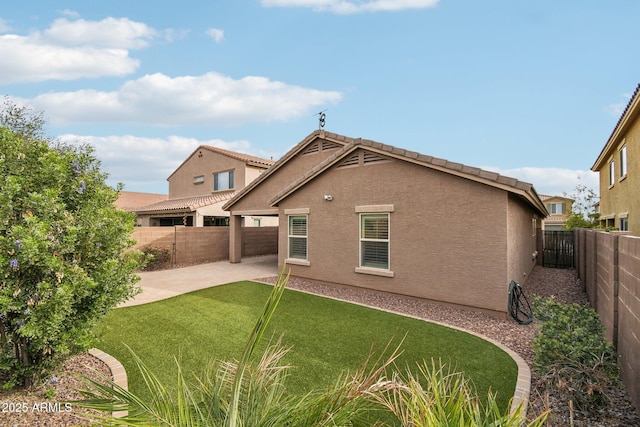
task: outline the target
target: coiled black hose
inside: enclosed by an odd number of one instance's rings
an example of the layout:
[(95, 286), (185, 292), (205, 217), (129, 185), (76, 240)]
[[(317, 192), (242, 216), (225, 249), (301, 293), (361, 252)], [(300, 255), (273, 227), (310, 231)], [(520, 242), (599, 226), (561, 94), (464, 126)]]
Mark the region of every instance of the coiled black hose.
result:
[(525, 325), (530, 324), (533, 320), (533, 314), (529, 303), (520, 284), (512, 280), (509, 286), (509, 314), (520, 324)]

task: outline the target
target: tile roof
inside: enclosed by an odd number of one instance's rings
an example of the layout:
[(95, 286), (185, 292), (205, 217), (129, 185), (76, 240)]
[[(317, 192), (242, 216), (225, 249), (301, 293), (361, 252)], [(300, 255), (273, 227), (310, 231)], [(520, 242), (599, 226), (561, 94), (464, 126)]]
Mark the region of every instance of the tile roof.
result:
[(223, 149), (217, 147), (206, 145), (202, 145), (198, 148), (201, 148), (233, 158), (237, 160), (244, 161), (248, 165), (261, 167), (266, 168), (276, 163), (272, 160), (269, 160), (262, 158), (246, 154)]
[(219, 154), (241, 161), (250, 166), (258, 167), (266, 169), (275, 163), (274, 161), (246, 154), (220, 148), (208, 145), (201, 145), (193, 151), (171, 174), (167, 179), (169, 179), (192, 157), (198, 152), (203, 149), (209, 151)]
[(114, 204), (119, 208), (128, 211), (134, 211), (138, 208), (168, 199), (168, 194), (162, 194), (139, 192), (121, 191), (118, 196), (118, 198)]
[(441, 159), (369, 140), (359, 138), (352, 141), (317, 165), (271, 199), (269, 203), (273, 206), (293, 192), (298, 188), (351, 152), (359, 148), (378, 151), (389, 156), (462, 177), (506, 190), (519, 195), (544, 216), (549, 215), (532, 184), (492, 172)]
[(171, 199), (159, 202), (136, 209), (136, 213), (162, 212), (171, 211), (194, 211), (200, 208), (231, 199), (235, 194), (235, 192), (226, 192), (224, 193), (218, 193), (210, 195), (176, 199)]
[(550, 199), (559, 199), (569, 201), (573, 201), (575, 200), (568, 197), (555, 195), (544, 195), (540, 194), (539, 196), (542, 201), (546, 201)]
[(344, 146), (272, 198), (270, 202), (273, 206), (282, 198), (294, 190), (300, 185), (326, 168), (348, 152), (353, 150), (359, 146), (383, 152), (388, 155), (464, 177), (515, 192), (521, 195), (544, 216), (548, 214), (533, 185), (516, 179), (500, 175), (493, 172), (441, 159), (370, 140), (359, 138), (352, 138), (322, 130), (316, 130), (310, 134), (288, 152), (273, 165), (247, 186), (241, 190), (223, 206), (223, 210), (230, 210), (233, 205), (277, 170), (305, 147), (313, 139), (320, 138), (340, 142)]

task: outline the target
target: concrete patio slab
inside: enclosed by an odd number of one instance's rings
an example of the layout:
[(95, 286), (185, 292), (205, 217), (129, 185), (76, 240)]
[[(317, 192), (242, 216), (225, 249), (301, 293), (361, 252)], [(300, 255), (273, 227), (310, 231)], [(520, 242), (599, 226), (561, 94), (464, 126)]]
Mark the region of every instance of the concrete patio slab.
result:
[(247, 258), (243, 258), (241, 263), (231, 263), (227, 261), (223, 261), (174, 269), (139, 273), (141, 280), (137, 283), (142, 289), (142, 293), (118, 307), (125, 307), (143, 304), (157, 301), (208, 287), (244, 280), (251, 280), (259, 278), (273, 276), (278, 274), (277, 261), (277, 255), (269, 255)]

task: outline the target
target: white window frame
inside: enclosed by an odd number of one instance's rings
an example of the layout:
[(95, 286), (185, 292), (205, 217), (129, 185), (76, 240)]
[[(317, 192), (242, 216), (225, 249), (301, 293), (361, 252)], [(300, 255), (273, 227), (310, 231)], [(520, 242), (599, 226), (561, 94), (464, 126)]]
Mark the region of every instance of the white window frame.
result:
[[(285, 262), (288, 264), (303, 265), (309, 265), (309, 253), (308, 251), (309, 247), (308, 243), (309, 235), (309, 218), (308, 213), (302, 213), (294, 212), (287, 215), (287, 258)], [(297, 256), (293, 256), (291, 251), (292, 247), (291, 243), (291, 239), (295, 239), (304, 240), (305, 244), (305, 257), (303, 258)], [(291, 234), (291, 222), (293, 218), (305, 218), (305, 235), (295, 234)]]
[[(359, 214), (359, 258), (357, 272), (362, 273), (393, 277), (393, 273), (390, 268), (391, 268), (391, 216), (389, 212), (363, 212)], [(386, 267), (382, 267), (367, 265), (363, 264), (363, 244), (366, 242), (383, 242), (387, 244), (387, 254)], [(387, 223), (387, 234), (386, 239), (375, 239), (363, 237), (363, 232), (364, 222), (367, 217), (375, 217), (386, 217)]]
[(628, 220), (628, 216), (621, 216), (619, 220), (620, 227), (619, 228), (620, 231), (629, 231), (628, 227), (629, 225)]
[(610, 187), (614, 186), (616, 178), (615, 173), (615, 162), (612, 158), (609, 163), (609, 187)]
[[(221, 171), (213, 174), (214, 181), (214, 185), (213, 192), (222, 191), (227, 191), (235, 189), (235, 176), (233, 168), (232, 170)], [(220, 178), (218, 177), (225, 175), (226, 173), (226, 178), (227, 186), (224, 188), (220, 188)]]
[[(566, 213), (565, 203), (561, 202), (556, 202), (552, 203), (549, 203), (549, 213), (552, 214), (558, 215)], [(559, 207), (559, 211), (558, 213), (558, 209)]]
[(627, 157), (627, 148), (626, 144), (624, 145), (623, 145), (619, 151), (620, 167), (620, 180), (624, 179), (627, 175), (628, 170)]

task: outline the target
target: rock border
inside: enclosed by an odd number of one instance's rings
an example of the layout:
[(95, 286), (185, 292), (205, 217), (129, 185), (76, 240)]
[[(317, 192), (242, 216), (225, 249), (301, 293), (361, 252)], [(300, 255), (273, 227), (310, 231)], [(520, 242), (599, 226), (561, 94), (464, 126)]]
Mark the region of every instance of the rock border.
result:
[[(125, 368), (116, 358), (101, 350), (96, 348), (93, 348), (88, 351), (89, 354), (105, 363), (108, 367), (111, 373), (111, 376), (114, 383), (125, 390), (128, 390), (128, 380)], [(115, 417), (120, 418), (128, 415), (128, 411), (119, 411), (112, 414)]]

